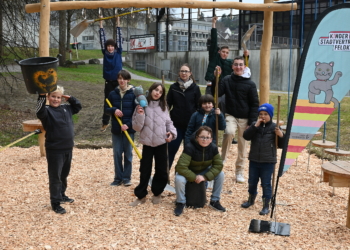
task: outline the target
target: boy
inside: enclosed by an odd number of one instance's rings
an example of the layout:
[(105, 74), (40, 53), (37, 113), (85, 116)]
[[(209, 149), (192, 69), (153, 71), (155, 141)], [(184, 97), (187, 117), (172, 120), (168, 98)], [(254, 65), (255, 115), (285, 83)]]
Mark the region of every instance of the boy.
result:
[[(100, 31), (99, 29), (100, 37), (101, 49), (104, 56), (103, 61), (103, 77), (105, 80), (105, 86), (104, 90), (105, 98), (108, 98), (110, 92), (118, 86), (117, 75), (122, 68), (122, 40), (121, 29), (119, 26), (119, 16), (117, 19), (116, 40), (110, 39), (106, 41), (105, 34), (102, 23), (102, 19), (100, 22)], [(104, 113), (103, 112), (102, 121), (102, 126), (100, 130), (101, 132), (105, 132), (109, 124), (110, 116)]]
[(244, 58), (242, 57), (235, 57), (232, 65), (233, 73), (229, 76), (224, 77), (219, 84), (218, 95), (219, 97), (225, 95), (225, 106), (226, 114), (225, 112), (226, 127), (222, 143), (222, 158), (225, 163), (231, 144), (237, 130), (238, 131), (238, 135), (237, 158), (235, 163), (236, 171), (236, 182), (241, 183), (245, 183), (244, 174), (243, 176), (246, 158), (246, 150), (247, 142), (243, 137), (243, 133), (247, 127), (251, 125), (256, 119), (258, 115), (259, 99), (256, 84), (249, 78), (243, 76), (245, 71)]
[(175, 168), (176, 172), (175, 180), (176, 198), (176, 205), (174, 213), (177, 217), (181, 215), (186, 204), (185, 187), (187, 182), (195, 182), (198, 184), (203, 181), (214, 181), (214, 184), (210, 201), (209, 206), (215, 210), (222, 212), (227, 211), (220, 203), (220, 198), (225, 176), (223, 170), (222, 172), (223, 166), (222, 160), (216, 145), (212, 143), (212, 130), (207, 126), (201, 126), (196, 132), (194, 137), (191, 138), (190, 143), (186, 144), (184, 150), (179, 159)]
[(258, 110), (259, 114), (258, 120), (249, 127), (243, 134), (244, 139), (251, 140), (251, 146), (249, 156), (249, 190), (248, 188), (249, 196), (248, 201), (240, 205), (244, 208), (247, 208), (254, 204), (257, 193), (257, 186), (260, 178), (263, 191), (263, 208), (259, 214), (261, 215), (265, 215), (269, 213), (269, 206), (272, 194), (271, 181), (271, 177), (277, 161), (277, 155), (276, 134), (278, 137), (278, 147), (280, 148), (283, 146), (284, 138), (283, 132), (281, 130), (276, 124), (272, 122), (274, 108), (271, 104), (265, 103), (260, 106)]
[[(57, 88), (54, 92), (48, 93), (47, 97), (49, 102), (49, 106), (45, 106), (46, 100), (46, 94), (40, 94), (38, 100), (36, 110), (37, 117), (41, 120), (43, 126), (46, 132), (45, 139), (46, 156), (48, 164), (49, 185), (51, 205), (54, 212), (61, 214), (66, 213), (66, 210), (59, 205), (66, 202), (71, 203), (75, 201), (67, 196), (66, 196), (65, 192), (67, 188), (67, 178), (70, 172), (72, 156), (72, 151), (74, 144), (74, 128), (72, 116), (80, 111), (82, 107), (79, 101), (75, 98), (68, 95), (64, 95), (64, 88), (58, 85)], [(63, 98), (71, 104), (61, 104)]]
[[(112, 141), (114, 158), (115, 172), (114, 181), (109, 185), (114, 186), (118, 186), (122, 184), (129, 186), (131, 185), (132, 161), (132, 146), (125, 135), (124, 131), (128, 131), (130, 137), (133, 141), (135, 132), (132, 128), (132, 119), (133, 113), (136, 107), (135, 98), (132, 85), (128, 85), (131, 79), (130, 73), (125, 70), (121, 70), (117, 76), (119, 86), (109, 93), (108, 98), (112, 106), (111, 108), (105, 103), (105, 113), (112, 116), (112, 125), (111, 129), (112, 135)], [(121, 127), (120, 125), (115, 117), (115, 115), (119, 117), (123, 125)], [(122, 155), (124, 151), (124, 168), (122, 164)]]
[[(210, 94), (214, 96), (215, 92), (211, 86), (212, 84), (215, 85), (216, 81), (215, 71), (216, 67), (221, 72), (220, 75), (219, 82), (226, 76), (232, 74), (233, 70), (233, 61), (230, 59), (228, 59), (229, 53), (229, 46), (223, 46), (219, 49), (217, 42), (217, 35), (216, 22), (218, 18), (216, 16), (212, 18), (211, 41), (209, 52), (209, 62), (205, 78), (207, 82), (206, 94)], [(219, 108), (225, 116), (226, 111), (225, 104), (225, 96), (221, 96), (223, 97), (219, 97)], [(251, 74), (249, 67), (245, 67), (244, 73), (241, 77), (250, 78)], [(249, 58), (249, 50), (244, 51), (244, 56)], [(233, 137), (232, 144), (237, 144), (237, 142)]]
[[(190, 142), (190, 139), (194, 133), (198, 130), (198, 128), (204, 125), (210, 127), (214, 131), (216, 127), (216, 115), (218, 115), (218, 130), (224, 130), (226, 127), (226, 122), (223, 114), (221, 113), (219, 108), (214, 109), (214, 99), (212, 95), (206, 94), (199, 98), (199, 107), (201, 107), (197, 112), (193, 113), (190, 120), (186, 130), (185, 139), (185, 145)], [(216, 136), (214, 132), (213, 136), (213, 143), (217, 145)]]

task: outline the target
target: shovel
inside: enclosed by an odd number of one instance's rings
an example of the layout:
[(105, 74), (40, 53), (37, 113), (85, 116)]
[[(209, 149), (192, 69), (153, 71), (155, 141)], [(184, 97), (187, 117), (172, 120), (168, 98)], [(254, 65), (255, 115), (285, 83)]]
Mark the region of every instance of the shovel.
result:
[(35, 134), (39, 134), (42, 133), (40, 129), (36, 129), (35, 131), (27, 135), (26, 136), (19, 139), (9, 144), (8, 145), (1, 148), (0, 147), (0, 151), (2, 151), (23, 140)]
[[(241, 42), (241, 46), (242, 46), (244, 51), (246, 51), (247, 50), (246, 43), (250, 38), (253, 32), (256, 27), (256, 25), (253, 25), (244, 35), (242, 38)], [(245, 60), (245, 64), (248, 68), (249, 65), (248, 62), (248, 57), (246, 56), (244, 56)]]
[(147, 10), (151, 8), (145, 8), (143, 9), (137, 10), (120, 14), (108, 17), (95, 19), (93, 20), (88, 20), (86, 19), (81, 22), (73, 28), (70, 31), (71, 35), (73, 35), (73, 37), (78, 37), (89, 25), (90, 24), (99, 21), (110, 19), (117, 17), (124, 16), (130, 14), (139, 12)]

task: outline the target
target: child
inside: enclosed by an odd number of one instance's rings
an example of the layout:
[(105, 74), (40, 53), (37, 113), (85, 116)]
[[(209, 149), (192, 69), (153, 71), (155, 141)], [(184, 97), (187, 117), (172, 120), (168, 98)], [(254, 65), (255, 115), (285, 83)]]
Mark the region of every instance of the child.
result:
[[(104, 56), (103, 59), (103, 78), (105, 79), (104, 96), (106, 98), (108, 98), (110, 92), (114, 90), (118, 86), (117, 75), (122, 68), (122, 36), (121, 29), (119, 26), (119, 16), (117, 19), (116, 40), (110, 39), (106, 41), (105, 34), (102, 23), (102, 19), (100, 22), (100, 31), (99, 29), (100, 37), (101, 49)], [(110, 116), (104, 113), (103, 112), (102, 121), (102, 126), (100, 130), (101, 132), (105, 132), (109, 124)]]
[(177, 131), (177, 138), (170, 143), (168, 147), (169, 163), (169, 168), (171, 168), (176, 154), (181, 144), (184, 140), (187, 127), (190, 119), (193, 113), (195, 113), (198, 108), (198, 101), (201, 95), (199, 86), (195, 83), (195, 79), (192, 73), (191, 67), (186, 63), (180, 66), (177, 81), (170, 86), (169, 91), (167, 95), (167, 102), (170, 112), (171, 121), (172, 120)]
[(146, 202), (147, 189), (152, 170), (152, 162), (154, 157), (155, 163), (155, 172), (151, 188), (153, 193), (152, 202), (154, 204), (159, 204), (161, 201), (161, 194), (166, 186), (168, 181), (167, 164), (167, 143), (176, 138), (177, 134), (176, 130), (171, 119), (170, 119), (165, 98), (166, 94), (165, 87), (160, 83), (153, 83), (149, 89), (148, 95), (147, 97), (148, 105), (144, 110), (141, 106), (137, 106), (133, 116), (133, 127), (135, 130), (140, 132), (139, 141), (143, 144), (142, 157), (140, 164), (140, 184), (135, 188), (134, 192), (137, 198), (134, 202), (130, 203), (130, 206), (136, 206)]
[(214, 184), (209, 206), (212, 208), (221, 212), (225, 212), (226, 210), (220, 203), (220, 197), (224, 180), (224, 173), (222, 172), (223, 166), (222, 160), (216, 145), (212, 143), (212, 130), (207, 126), (201, 126), (196, 132), (194, 137), (192, 137), (190, 143), (186, 144), (183, 152), (175, 168), (176, 172), (175, 182), (176, 196), (176, 207), (173, 213), (177, 216), (181, 215), (186, 204), (185, 189), (186, 181), (199, 183), (203, 181), (209, 181), (214, 180)]
[[(212, 19), (211, 39), (209, 50), (209, 61), (205, 78), (207, 82), (207, 86), (206, 93), (209, 94), (213, 94), (210, 86), (215, 83), (216, 78), (214, 73), (217, 66), (219, 66), (221, 70), (220, 80), (226, 76), (231, 74), (233, 70), (232, 67), (233, 60), (228, 58), (230, 51), (228, 46), (223, 46), (219, 48), (217, 40), (217, 33), (216, 24), (218, 17), (214, 16)], [(249, 78), (251, 74), (250, 70), (247, 66), (245, 69), (245, 74), (242, 76)], [(249, 58), (249, 50), (244, 50), (244, 56)]]
[[(48, 165), (49, 185), (51, 205), (54, 212), (61, 214), (66, 213), (66, 210), (59, 205), (66, 202), (71, 203), (75, 201), (65, 194), (67, 187), (67, 178), (70, 172), (72, 157), (72, 152), (74, 144), (74, 128), (72, 116), (80, 111), (82, 107), (79, 101), (72, 96), (64, 95), (64, 88), (58, 85), (57, 88), (54, 92), (48, 93), (47, 97), (49, 102), (49, 106), (45, 106), (46, 100), (46, 94), (39, 94), (36, 110), (37, 117), (41, 120), (43, 126), (46, 132), (45, 139), (46, 156)], [(62, 98), (66, 99), (70, 105), (66, 104), (61, 105)]]
[(272, 195), (271, 178), (276, 162), (277, 162), (276, 135), (278, 136), (278, 146), (280, 149), (283, 145), (284, 139), (283, 133), (280, 129), (272, 120), (274, 108), (271, 104), (265, 103), (258, 108), (259, 116), (257, 122), (251, 124), (251, 125), (248, 129), (244, 131), (243, 136), (245, 140), (251, 140), (251, 146), (249, 156), (250, 163), (249, 164), (249, 190), (248, 188), (249, 196), (248, 201), (240, 205), (244, 208), (247, 208), (254, 204), (257, 193), (257, 186), (260, 178), (263, 191), (263, 208), (259, 214), (261, 215), (265, 215), (269, 213), (269, 205)]
[[(185, 145), (190, 142), (191, 136), (196, 132), (198, 128), (205, 125), (209, 127), (214, 131), (216, 127), (216, 115), (218, 115), (218, 130), (224, 130), (226, 127), (226, 122), (223, 114), (221, 113), (219, 108), (214, 109), (214, 99), (212, 95), (206, 94), (199, 98), (199, 105), (200, 109), (192, 115), (187, 128), (185, 136)], [(212, 142), (217, 145), (216, 139), (216, 135), (214, 132)]]
[[(132, 165), (132, 160), (133, 156), (132, 151), (132, 146), (129, 141), (124, 132), (126, 130), (133, 141), (135, 132), (132, 128), (132, 118), (133, 112), (136, 106), (135, 101), (135, 96), (133, 90), (133, 86), (129, 84), (131, 77), (128, 71), (122, 69), (117, 76), (119, 86), (109, 93), (108, 99), (113, 107), (110, 107), (105, 103), (105, 113), (112, 116), (112, 126), (111, 128), (115, 170), (114, 181), (109, 185), (114, 186), (118, 186), (122, 184), (126, 186), (132, 185), (131, 181)], [(120, 119), (123, 125), (121, 127), (115, 116), (116, 115)], [(122, 162), (123, 158), (122, 155), (124, 151), (124, 168)]]

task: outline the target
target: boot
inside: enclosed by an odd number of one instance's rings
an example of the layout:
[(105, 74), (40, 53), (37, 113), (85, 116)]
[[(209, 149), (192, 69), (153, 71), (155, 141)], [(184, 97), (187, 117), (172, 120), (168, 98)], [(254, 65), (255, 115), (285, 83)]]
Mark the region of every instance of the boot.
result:
[(157, 195), (159, 196), (153, 196), (152, 198), (152, 202), (153, 204), (157, 204), (161, 203), (161, 195)]
[(249, 208), (250, 206), (254, 205), (257, 194), (254, 195), (250, 194), (249, 195), (248, 201), (242, 204), (241, 203), (241, 207), (245, 208)]
[(261, 215), (265, 215), (269, 213), (270, 211), (269, 212), (270, 199), (263, 198), (263, 208), (260, 212), (259, 214)]
[(140, 204), (144, 204), (146, 201), (146, 197), (145, 197), (141, 199), (137, 199), (128, 205), (131, 205), (129, 206), (135, 207), (139, 205)]

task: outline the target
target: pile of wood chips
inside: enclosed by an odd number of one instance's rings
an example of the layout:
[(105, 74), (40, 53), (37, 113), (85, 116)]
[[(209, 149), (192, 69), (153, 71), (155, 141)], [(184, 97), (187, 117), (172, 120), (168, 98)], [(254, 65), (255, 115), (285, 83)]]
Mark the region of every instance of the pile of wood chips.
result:
[[(221, 199), (222, 205), (227, 208), (227, 212), (223, 213), (213, 210), (207, 206), (200, 209), (185, 209), (184, 214), (179, 217), (173, 215), (175, 195), (165, 190), (161, 204), (153, 205), (150, 200), (152, 195), (149, 190), (147, 203), (134, 208), (127, 205), (135, 199), (133, 191), (139, 181), (139, 160), (135, 153), (133, 160), (132, 186), (110, 186), (114, 176), (113, 149), (74, 149), (72, 169), (69, 177), (67, 195), (75, 199), (75, 203), (62, 205), (68, 212), (63, 215), (55, 214), (50, 207), (48, 184), (47, 165), (45, 157), (39, 157), (39, 147), (23, 148), (10, 148), (0, 152), (0, 184), (1, 188), (0, 203), (0, 249), (350, 249), (350, 230), (346, 226), (347, 205), (350, 188), (336, 188), (334, 197), (328, 183), (320, 183), (321, 160), (312, 155), (310, 161), (309, 172), (307, 172), (308, 153), (304, 151), (299, 157), (297, 162), (280, 179), (274, 221), (291, 224), (291, 233), (290, 237), (264, 233), (250, 233), (248, 229), (251, 219), (270, 220), (270, 216), (259, 216), (262, 206), (260, 189), (256, 204), (247, 209), (240, 208), (241, 203), (247, 199), (247, 184), (236, 184), (234, 180), (234, 163), (237, 145), (232, 145), (230, 157), (224, 166), (225, 182)], [(248, 180), (248, 166), (243, 173)], [(174, 175), (172, 168), (171, 176), (173, 186)], [(208, 201), (211, 193), (207, 192)]]

